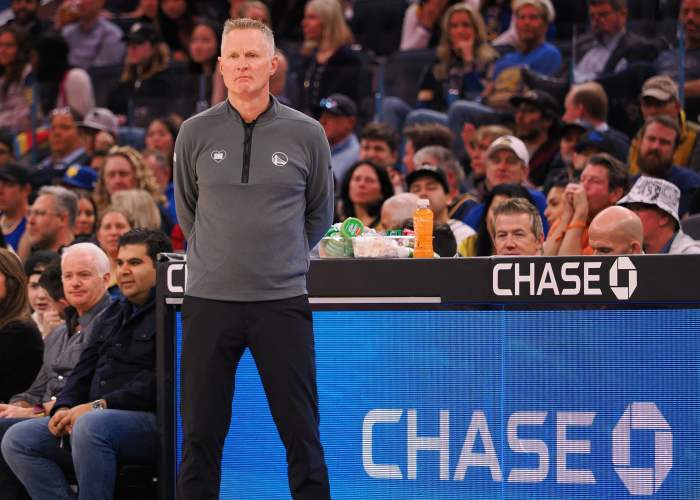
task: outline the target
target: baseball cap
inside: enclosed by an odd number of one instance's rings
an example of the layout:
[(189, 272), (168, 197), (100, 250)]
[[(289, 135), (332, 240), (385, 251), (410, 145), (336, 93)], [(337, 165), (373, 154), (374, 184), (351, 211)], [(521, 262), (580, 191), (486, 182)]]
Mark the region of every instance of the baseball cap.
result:
[(351, 98), (343, 94), (335, 93), (321, 100), (319, 104), (320, 108), (320, 113), (329, 113), (338, 116), (343, 116), (350, 117), (357, 116), (357, 106)]
[(576, 120), (567, 122), (563, 122), (561, 126), (560, 131), (561, 136), (565, 136), (571, 131), (578, 131), (581, 135), (591, 130), (592, 126), (586, 122), (578, 119)]
[(679, 94), (678, 85), (669, 76), (663, 75), (660, 75), (649, 78), (643, 85), (641, 95), (643, 97), (650, 97), (662, 101), (674, 100), (679, 102)]
[(528, 165), (530, 157), (527, 149), (524, 143), (517, 137), (510, 135), (506, 135), (498, 138), (491, 143), (486, 153), (486, 157), (489, 158), (494, 153), (501, 150), (509, 150), (515, 154), (522, 162)]
[(30, 183), (30, 173), (28, 169), (17, 163), (13, 162), (7, 162), (4, 167), (0, 168), (0, 180), (14, 184), (25, 185)]
[(535, 7), (545, 12), (547, 22), (550, 23), (555, 20), (555, 10), (553, 5), (550, 0), (515, 0), (512, 4), (512, 12), (516, 13), (518, 9), (525, 5), (530, 5)]
[(450, 191), (446, 176), (440, 168), (429, 164), (425, 164), (415, 167), (417, 168), (406, 177), (406, 182), (408, 189), (418, 179), (424, 177), (430, 177), (438, 181), (442, 186), (446, 194)]
[(61, 180), (61, 184), (71, 187), (92, 191), (96, 185), (97, 179), (97, 173), (93, 168), (86, 166), (74, 164), (67, 168), (63, 177)]
[(662, 179), (641, 175), (627, 194), (616, 203), (619, 205), (625, 205), (639, 203), (655, 206), (671, 216), (680, 224), (678, 213), (680, 198), (680, 189), (675, 185)]
[(153, 24), (146, 22), (136, 22), (131, 27), (128, 32), (124, 35), (123, 40), (127, 43), (134, 43), (139, 44), (147, 41), (153, 43), (160, 41), (160, 34), (157, 28)]
[(82, 121), (78, 123), (78, 127), (86, 128), (95, 130), (108, 132), (116, 138), (118, 134), (118, 121), (113, 112), (106, 108), (97, 107), (92, 109), (87, 113)]
[(602, 132), (595, 130), (590, 130), (580, 138), (575, 147), (575, 152), (581, 153), (588, 148), (593, 148), (598, 150), (601, 152), (609, 154), (617, 158), (615, 145), (611, 139)]
[(522, 103), (528, 103), (537, 108), (543, 113), (558, 122), (561, 112), (559, 105), (552, 95), (545, 91), (539, 90), (529, 90), (524, 93), (516, 96), (511, 97), (509, 101), (512, 106), (516, 108)]

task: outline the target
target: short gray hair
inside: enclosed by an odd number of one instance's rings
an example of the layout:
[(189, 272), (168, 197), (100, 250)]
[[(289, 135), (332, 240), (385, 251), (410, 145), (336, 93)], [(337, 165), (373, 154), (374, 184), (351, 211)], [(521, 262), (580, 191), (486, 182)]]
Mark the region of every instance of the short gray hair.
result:
[(224, 23), (222, 37), (222, 44), (221, 48), (223, 49), (223, 42), (225, 38), (230, 32), (240, 30), (255, 30), (260, 31), (268, 42), (271, 48), (271, 54), (275, 54), (275, 46), (274, 35), (272, 31), (268, 26), (261, 22), (250, 18), (239, 18), (237, 19), (229, 19)]
[(544, 238), (544, 232), (542, 219), (538, 210), (531, 202), (524, 198), (515, 197), (517, 198), (510, 198), (493, 208), (493, 218), (494, 222), (498, 215), (515, 215), (524, 214), (530, 216), (531, 222), (531, 229), (537, 240)]
[(110, 272), (110, 262), (108, 257), (102, 249), (93, 243), (85, 242), (81, 242), (64, 248), (61, 255), (61, 264), (62, 266), (65, 260), (69, 255), (80, 252), (90, 254), (97, 273), (101, 276)]
[(44, 186), (39, 191), (37, 196), (47, 195), (54, 197), (57, 210), (68, 215), (69, 227), (72, 228), (74, 227), (78, 209), (78, 196), (73, 191), (61, 186)]
[(463, 184), (465, 180), (465, 174), (463, 169), (455, 157), (451, 150), (442, 146), (433, 145), (435, 146), (426, 146), (417, 151), (414, 155), (414, 164), (419, 165), (426, 163), (425, 159), (432, 158), (436, 160), (440, 169), (446, 172), (452, 172), (458, 180), (459, 184)]

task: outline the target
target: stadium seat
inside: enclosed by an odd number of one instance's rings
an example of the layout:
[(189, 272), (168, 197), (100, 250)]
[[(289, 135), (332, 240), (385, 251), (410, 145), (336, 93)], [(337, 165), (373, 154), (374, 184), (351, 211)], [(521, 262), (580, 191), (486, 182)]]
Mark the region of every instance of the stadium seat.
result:
[(684, 232), (696, 240), (700, 240), (700, 214), (695, 214), (688, 217), (681, 221), (681, 225), (683, 232)]
[(426, 49), (424, 50), (401, 51), (395, 53), (389, 57), (384, 66), (383, 71), (383, 95), (398, 97), (404, 100), (409, 106), (414, 107), (416, 103), (420, 83), (420, 79), (423, 69), (431, 64), (435, 58), (435, 49)]

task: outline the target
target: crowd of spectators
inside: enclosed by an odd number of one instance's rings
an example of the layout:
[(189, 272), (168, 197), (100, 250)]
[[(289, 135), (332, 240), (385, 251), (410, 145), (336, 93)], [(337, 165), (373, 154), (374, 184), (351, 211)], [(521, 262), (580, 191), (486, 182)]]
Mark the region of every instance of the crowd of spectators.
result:
[[(330, 143), (336, 187), (336, 221), (354, 216), (378, 231), (409, 227), (418, 198), (428, 198), (435, 217), (436, 250), (441, 256), (647, 254), (700, 253), (697, 228), (700, 209), (700, 0), (590, 0), (580, 6), (561, 0), (207, 0), (55, 0), (11, 0), (12, 19), (0, 28), (0, 328), (15, 352), (1, 349), (0, 401), (45, 404), (48, 413), (58, 390), (34, 379), (40, 369), (69, 372), (78, 359), (47, 343), (42, 366), (42, 338), (71, 338), (82, 322), (86, 333), (96, 311), (135, 294), (124, 290), (122, 246), (149, 244), (155, 233), (168, 236), (156, 246), (181, 251), (187, 248), (175, 212), (172, 182), (173, 147), (182, 121), (228, 97), (218, 66), (223, 21), (229, 17), (251, 17), (274, 28), (279, 62), (270, 90), (281, 101), (319, 120)], [(83, 271), (98, 278), (87, 308), (66, 288), (65, 266), (86, 255), (93, 268)], [(0, 460), (0, 486), (8, 468)], [(13, 361), (23, 372), (5, 370)], [(11, 414), (0, 405), (0, 420)], [(32, 324), (20, 321), (31, 312)]]

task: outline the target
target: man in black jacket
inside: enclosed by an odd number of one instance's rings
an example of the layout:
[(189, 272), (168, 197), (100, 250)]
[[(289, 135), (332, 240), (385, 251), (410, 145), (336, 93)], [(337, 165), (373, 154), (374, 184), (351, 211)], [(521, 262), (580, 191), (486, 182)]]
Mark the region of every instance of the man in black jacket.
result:
[(578, 83), (596, 79), (601, 76), (615, 73), (625, 69), (627, 65), (636, 62), (653, 61), (658, 51), (651, 41), (625, 29), (628, 15), (626, 0), (589, 0), (589, 14), (591, 26), (591, 31), (586, 33), (576, 40), (574, 52), (575, 56), (574, 82)]
[(82, 500), (112, 499), (118, 462), (149, 463), (155, 461), (157, 446), (156, 416), (155, 331), (155, 314), (156, 254), (171, 251), (169, 240), (159, 231), (133, 230), (120, 237), (119, 244), (117, 280), (124, 298), (108, 307), (96, 325), (94, 334), (56, 401), (49, 417), (32, 419), (15, 425), (5, 435), (2, 442), (2, 454), (10, 467), (24, 485), (32, 498), (76, 499), (62, 469), (74, 468), (79, 487), (78, 498)]

